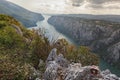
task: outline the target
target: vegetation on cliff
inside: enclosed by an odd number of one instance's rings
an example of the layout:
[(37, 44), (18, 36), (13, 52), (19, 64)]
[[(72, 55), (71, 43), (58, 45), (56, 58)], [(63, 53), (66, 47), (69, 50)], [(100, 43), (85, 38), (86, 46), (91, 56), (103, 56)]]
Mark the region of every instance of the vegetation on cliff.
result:
[[(68, 44), (68, 42), (63, 39), (59, 40), (53, 44), (51, 45), (47, 38), (42, 35), (40, 31), (33, 30), (29, 30), (27, 29), (22, 25), (17, 20), (12, 17), (6, 15), (0, 14), (0, 79), (3, 80), (27, 80), (31, 78), (35, 78), (36, 76), (33, 75), (34, 71), (33, 68), (37, 69), (38, 70), (43, 74), (45, 66), (45, 62), (52, 48), (56, 47), (58, 50), (58, 52), (63, 54), (70, 60), (77, 62), (79, 61), (83, 63), (83, 65), (97, 65), (98, 63), (98, 59), (96, 55), (92, 54), (91, 53), (88, 49), (84, 47), (76, 48), (72, 48), (73, 46)], [(43, 60), (43, 64), (39, 65), (40, 58), (41, 59)], [(82, 57), (77, 57), (80, 56)]]

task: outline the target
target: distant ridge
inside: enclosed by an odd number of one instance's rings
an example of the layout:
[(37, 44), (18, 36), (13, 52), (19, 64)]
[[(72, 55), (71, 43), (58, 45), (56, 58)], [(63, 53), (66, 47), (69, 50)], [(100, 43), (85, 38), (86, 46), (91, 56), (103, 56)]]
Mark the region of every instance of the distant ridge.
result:
[(39, 21), (44, 20), (44, 18), (41, 14), (32, 12), (17, 5), (13, 3), (9, 2), (5, 0), (0, 0), (0, 14), (6, 14), (12, 16), (21, 22), (22, 22), (23, 25), (27, 27), (31, 27), (36, 26), (36, 22)]
[(114, 22), (120, 22), (120, 15), (114, 15), (110, 14), (106, 15), (108, 14), (104, 15), (99, 15), (85, 14), (68, 14), (70, 15), (63, 14), (63, 16), (77, 17), (87, 19), (89, 19), (102, 20)]

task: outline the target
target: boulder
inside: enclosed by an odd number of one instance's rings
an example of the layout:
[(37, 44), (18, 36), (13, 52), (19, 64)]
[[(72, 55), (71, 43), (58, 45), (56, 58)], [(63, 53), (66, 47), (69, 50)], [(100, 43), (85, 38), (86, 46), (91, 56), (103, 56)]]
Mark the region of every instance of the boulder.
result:
[(51, 61), (54, 61), (57, 56), (57, 52), (56, 54), (57, 49), (55, 48), (53, 49), (52, 49), (46, 61), (46, 65), (47, 64)]

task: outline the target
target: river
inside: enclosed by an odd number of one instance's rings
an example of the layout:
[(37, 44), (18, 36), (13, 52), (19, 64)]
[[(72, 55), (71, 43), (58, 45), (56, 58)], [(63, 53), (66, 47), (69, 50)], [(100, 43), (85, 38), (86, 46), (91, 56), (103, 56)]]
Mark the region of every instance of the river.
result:
[[(46, 18), (42, 21), (37, 22), (37, 26), (35, 27), (31, 27), (32, 30), (32, 28), (37, 29), (41, 28), (45, 29), (45, 36), (48, 37), (48, 38), (51, 42), (52, 39), (56, 39), (54, 40), (64, 38), (71, 44), (77, 45), (77, 43), (76, 43), (71, 39), (66, 36), (68, 35), (65, 35), (57, 31), (54, 27), (54, 26), (51, 25), (46, 21), (52, 16), (48, 15), (43, 15), (44, 18)], [(109, 69), (112, 73), (117, 75), (120, 76), (120, 70), (117, 69), (106, 62), (102, 59), (100, 59), (100, 63), (99, 66), (101, 70)]]
[(73, 40), (69, 38), (65, 35), (57, 31), (54, 27), (55, 26), (53, 26), (46, 21), (52, 16), (48, 15), (42, 15), (45, 19), (42, 21), (38, 21), (36, 24), (38, 25), (36, 27), (32, 27), (29, 29), (39, 29), (40, 28), (44, 30), (45, 32), (45, 36), (48, 37), (48, 38), (51, 42), (53, 39), (55, 40), (63, 38), (67, 40), (70, 44), (74, 44), (77, 45)]

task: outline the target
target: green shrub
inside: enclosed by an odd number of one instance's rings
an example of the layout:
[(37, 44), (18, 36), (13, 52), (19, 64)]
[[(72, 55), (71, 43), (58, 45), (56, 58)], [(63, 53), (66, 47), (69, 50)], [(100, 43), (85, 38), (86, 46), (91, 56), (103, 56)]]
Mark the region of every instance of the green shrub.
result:
[(22, 36), (16, 32), (18, 31), (12, 26), (15, 25), (21, 29), (23, 31), (27, 29), (23, 28), (22, 28), (21, 24), (13, 18), (5, 15), (0, 15), (0, 80), (24, 80), (29, 76), (30, 72), (28, 64), (31, 64), (32, 62), (31, 63), (29, 57), (31, 50), (29, 48), (25, 48), (29, 46), (25, 45), (27, 44), (25, 36)]
[(80, 46), (80, 47), (73, 50), (73, 51), (66, 54), (66, 58), (69, 60), (73, 62), (80, 62), (83, 66), (90, 65), (98, 65), (99, 63), (99, 57), (95, 54), (91, 52), (89, 48), (84, 46)]
[(20, 43), (23, 43), (23, 38), (19, 35), (16, 33), (15, 29), (12, 28), (8, 26), (6, 27), (1, 30), (0, 31), (0, 44), (5, 46), (9, 48), (11, 48), (19, 46), (23, 46), (24, 45)]
[(32, 43), (32, 48), (33, 58), (32, 56), (33, 60), (37, 60), (35, 64), (36, 68), (37, 67), (39, 59), (43, 59), (41, 60), (46, 61), (47, 58), (50, 52), (51, 48), (50, 44), (47, 38), (43, 37), (39, 37), (41, 36), (37, 34), (36, 33), (35, 38)]
[(69, 61), (78, 63), (79, 61), (83, 66), (90, 65), (98, 65), (99, 63), (99, 58), (96, 54), (92, 53), (90, 49), (89, 48), (84, 46), (76, 47), (74, 45), (68, 44), (68, 42), (64, 39), (59, 39), (59, 41), (58, 39), (54, 45), (54, 47), (56, 47), (58, 51), (58, 53), (62, 53)]

